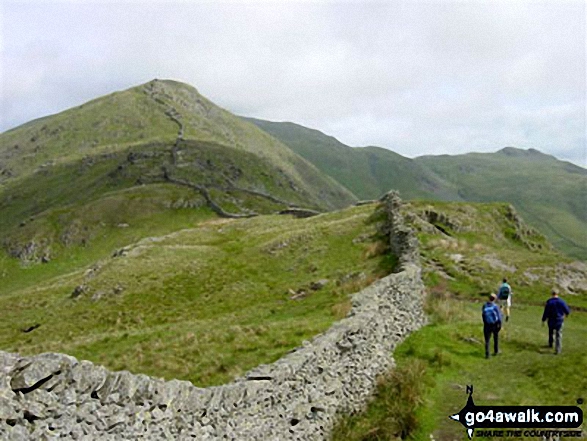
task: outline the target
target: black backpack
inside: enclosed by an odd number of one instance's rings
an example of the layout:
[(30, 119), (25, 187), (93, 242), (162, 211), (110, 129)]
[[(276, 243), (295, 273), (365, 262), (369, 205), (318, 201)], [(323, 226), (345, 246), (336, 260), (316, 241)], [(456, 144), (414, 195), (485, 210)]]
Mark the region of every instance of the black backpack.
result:
[(511, 290), (509, 286), (504, 284), (504, 285), (501, 286), (499, 290), (498, 297), (500, 300), (504, 300), (508, 299), (511, 293)]

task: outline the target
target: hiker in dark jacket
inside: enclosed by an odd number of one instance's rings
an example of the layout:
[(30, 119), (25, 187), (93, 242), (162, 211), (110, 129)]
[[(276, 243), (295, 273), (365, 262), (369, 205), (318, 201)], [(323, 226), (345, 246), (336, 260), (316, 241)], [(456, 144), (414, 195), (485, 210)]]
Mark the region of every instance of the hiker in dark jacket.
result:
[(552, 297), (546, 302), (542, 319), (543, 324), (548, 319), (549, 335), (549, 347), (553, 348), (553, 335), (555, 342), (555, 354), (560, 354), (562, 347), (562, 331), (564, 320), (564, 318), (570, 314), (570, 309), (564, 300), (558, 297), (557, 291), (553, 289), (551, 293)]
[(502, 318), (500, 309), (495, 302), (497, 298), (495, 294), (490, 294), (489, 301), (484, 304), (482, 308), (482, 315), (484, 326), (485, 352), (485, 357), (489, 359), (489, 350), (491, 335), (493, 335), (494, 341), (494, 355), (499, 354), (498, 343), (498, 334), (501, 328), (502, 322)]

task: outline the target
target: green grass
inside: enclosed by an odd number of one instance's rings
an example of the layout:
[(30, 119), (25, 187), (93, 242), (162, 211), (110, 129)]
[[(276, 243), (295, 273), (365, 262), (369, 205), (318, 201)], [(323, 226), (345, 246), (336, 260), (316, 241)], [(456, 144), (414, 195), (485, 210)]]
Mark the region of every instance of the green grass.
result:
[[(13, 256), (18, 255), (33, 241), (38, 249), (30, 255), (24, 256), (22, 260), (37, 261), (47, 254), (53, 259), (64, 253), (66, 247), (99, 242), (120, 224), (135, 226), (144, 222), (145, 218), (158, 215), (163, 222), (166, 214), (178, 207), (195, 207), (207, 205), (202, 195), (193, 188), (166, 182), (162, 168), (166, 169), (167, 176), (207, 188), (214, 201), (227, 211), (234, 213), (273, 213), (293, 204), (321, 209), (323, 205), (309, 194), (294, 190), (290, 185), (290, 179), (270, 163), (248, 152), (216, 144), (184, 140), (181, 145), (181, 163), (176, 166), (171, 165), (170, 144), (158, 143), (130, 147), (117, 153), (95, 157), (89, 164), (81, 161), (56, 166), (42, 172), (16, 179), (0, 190), (0, 221), (1, 245)], [(243, 190), (256, 191), (257, 195)], [(261, 196), (270, 195), (272, 199)]]
[(423, 157), (415, 160), (461, 190), (460, 194), (466, 201), (485, 202), (502, 201), (512, 203), (527, 221), (544, 233), (554, 245), (576, 258), (587, 259), (587, 212), (585, 203), (587, 199), (587, 170), (533, 150), (526, 151), (510, 148), (506, 148), (496, 153), (488, 154), (473, 153), (457, 156)]
[[(415, 365), (421, 373), (419, 387), (415, 392), (404, 377), (387, 377), (379, 388), (374, 401), (363, 414), (346, 420), (338, 427), (333, 440), (379, 440), (400, 439), (429, 440), (431, 435), (438, 441), (468, 439), (461, 425), (447, 418), (458, 411), (467, 403), (466, 385), (473, 385), (475, 405), (577, 405), (577, 399), (587, 397), (587, 381), (582, 368), (587, 365), (587, 356), (583, 349), (583, 343), (587, 337), (587, 313), (575, 311), (565, 322), (562, 355), (556, 356), (546, 347), (548, 327), (541, 326), (542, 307), (519, 305), (512, 309), (512, 318), (500, 332), (500, 355), (487, 360), (484, 356), (483, 335), (481, 317), (481, 303), (462, 302), (452, 299), (444, 299), (444, 308), (451, 309), (454, 320), (436, 322), (411, 335), (395, 352), (399, 370), (413, 372)], [(409, 392), (413, 405), (411, 412), (398, 415), (392, 404)], [(407, 437), (401, 437), (401, 422), (413, 418), (412, 425), (418, 427)], [(584, 413), (587, 406), (582, 405)]]
[(574, 258), (587, 259), (587, 170), (531, 149), (527, 151), (513, 148), (505, 148), (496, 153), (455, 155), (425, 156), (413, 159), (406, 158), (389, 150), (374, 147), (352, 148), (321, 132), (288, 122), (272, 122), (246, 118), (283, 142), (322, 171), (345, 186), (361, 199), (373, 199), (392, 189), (399, 190), (404, 199), (426, 199), (479, 202), (508, 202), (514, 205), (527, 221), (546, 235), (555, 246)]
[(548, 328), (541, 326), (542, 307), (519, 305), (512, 310), (512, 318), (500, 332), (500, 355), (488, 360), (484, 358), (483, 338), (479, 304), (459, 305), (467, 316), (457, 323), (439, 324), (432, 325), (411, 336), (396, 352), (400, 365), (415, 358), (424, 361), (428, 369), (428, 378), (435, 383), (426, 393), (426, 403), (419, 408), (420, 427), (412, 439), (428, 439), (431, 433), (436, 440), (465, 439), (463, 426), (448, 419), (448, 415), (456, 413), (466, 404), (465, 386), (472, 384), (475, 390), (474, 398), (477, 405), (576, 405), (578, 399), (587, 396), (587, 378), (579, 367), (587, 365), (587, 357), (583, 350), (583, 342), (587, 336), (587, 315), (582, 312), (574, 312), (565, 323), (562, 355), (556, 356), (546, 346)]
[[(215, 219), (216, 215), (206, 208), (178, 208), (159, 211), (159, 201), (155, 197), (157, 189), (149, 188), (152, 199), (140, 197), (140, 190), (135, 192), (135, 200), (118, 194), (105, 197), (101, 202), (109, 205), (109, 210), (101, 213), (104, 219), (111, 215), (107, 222), (94, 224), (87, 222), (91, 227), (85, 232), (82, 228), (77, 242), (67, 246), (57, 243), (52, 244), (51, 260), (48, 264), (34, 263), (24, 263), (4, 253), (0, 253), (0, 278), (2, 286), (0, 292), (9, 292), (16, 289), (22, 289), (43, 283), (52, 278), (79, 270), (111, 256), (114, 251), (148, 236), (168, 234), (175, 231), (192, 227), (205, 219)], [(52, 237), (62, 229), (53, 226), (50, 220), (58, 217), (59, 212), (41, 225), (34, 232), (37, 236)], [(84, 211), (83, 205), (76, 214), (93, 215)], [(173, 192), (167, 192), (165, 188), (159, 188), (167, 196), (171, 196)], [(182, 200), (179, 192), (177, 200)], [(185, 194), (187, 201), (191, 195)], [(87, 242), (80, 242), (87, 237)], [(136, 210), (141, 210), (138, 216)], [(26, 238), (31, 239), (27, 233)]]
[[(63, 352), (102, 364), (112, 369), (124, 369), (167, 378), (185, 379), (202, 386), (224, 383), (259, 364), (272, 362), (346, 315), (350, 307), (349, 295), (391, 270), (387, 256), (382, 256), (375, 225), (370, 220), (373, 206), (362, 206), (299, 221), (289, 216), (265, 216), (243, 220), (224, 220), (204, 217), (190, 228), (155, 238), (141, 240), (128, 247), (126, 256), (104, 257), (88, 266), (80, 267), (83, 258), (78, 256), (68, 272), (63, 264), (59, 274), (49, 272), (52, 263), (14, 270), (9, 278), (17, 282), (29, 270), (33, 276), (22, 288), (15, 282), (1, 286), (0, 305), (6, 317), (0, 324), (0, 347), (4, 350), (30, 354), (48, 351)], [(329, 280), (324, 288), (312, 291), (311, 283), (323, 279)], [(85, 285), (85, 292), (75, 299), (70, 296), (78, 285)], [(42, 326), (29, 334), (21, 330), (38, 323)]]
[[(38, 181), (52, 184), (46, 187), (37, 186), (34, 195), (24, 200), (29, 203), (36, 199), (42, 204), (44, 190), (55, 191), (59, 184), (77, 180), (83, 168), (94, 168), (93, 163), (97, 161), (102, 164), (129, 152), (155, 151), (160, 154), (149, 161), (143, 161), (145, 175), (161, 174), (161, 169), (171, 155), (171, 149), (177, 140), (179, 125), (165, 113), (173, 110), (183, 125), (183, 149), (190, 149), (197, 145), (212, 145), (226, 149), (222, 158), (216, 165), (230, 163), (231, 154), (256, 158), (258, 169), (261, 165), (281, 175), (282, 187), (292, 193), (299, 193), (298, 198), (308, 204), (327, 209), (341, 208), (354, 201), (354, 196), (331, 178), (324, 176), (313, 166), (268, 134), (213, 104), (202, 96), (192, 87), (178, 82), (157, 80), (99, 98), (63, 112), (36, 120), (0, 134), (0, 192), (19, 190), (20, 183), (24, 181), (25, 185)], [(62, 176), (58, 182), (48, 182), (44, 175), (62, 172), (65, 166), (70, 176)], [(202, 171), (186, 161), (179, 166), (191, 168), (192, 176)], [(240, 170), (242, 176), (248, 176), (249, 169), (245, 167)], [(153, 86), (156, 92), (153, 99), (150, 91)], [(255, 186), (263, 187), (262, 183), (254, 181)], [(81, 196), (93, 196), (80, 191)]]
[[(430, 232), (420, 231), (419, 235), (421, 256), (425, 268), (424, 281), (428, 286), (433, 287), (442, 282), (445, 289), (457, 295), (473, 299), (477, 299), (497, 290), (498, 285), (504, 276), (514, 284), (514, 300), (530, 304), (542, 303), (542, 296), (554, 287), (561, 288), (561, 281), (557, 276), (560, 266), (572, 262), (569, 258), (561, 254), (551, 247), (545, 237), (519, 219), (512, 219), (509, 205), (493, 203), (479, 204), (414, 201), (409, 204), (410, 210), (417, 214), (419, 219), (426, 218), (426, 211), (433, 211), (441, 214), (456, 226), (456, 230), (446, 225), (442, 227), (449, 235), (443, 234), (433, 228)], [(587, 296), (579, 295), (575, 300), (577, 306), (587, 307)], [(439, 267), (445, 274), (444, 278), (439, 275)], [(578, 290), (578, 294), (585, 294)]]
[(321, 132), (288, 122), (272, 122), (249, 118), (244, 118), (281, 141), (301, 156), (316, 166), (320, 171), (336, 180), (350, 190), (360, 199), (373, 199), (378, 198), (392, 189), (399, 190), (404, 199), (437, 197), (441, 199), (456, 200), (460, 199), (455, 188), (412, 160), (386, 149), (374, 147), (352, 148)]
[[(404, 210), (412, 216), (412, 224), (419, 228), (420, 249), (424, 266), (424, 279), (428, 293), (426, 309), (433, 323), (411, 335), (394, 353), (400, 374), (383, 378), (373, 401), (361, 415), (344, 418), (336, 428), (333, 440), (385, 440), (398, 439), (431, 440), (430, 436), (439, 441), (468, 439), (462, 426), (447, 417), (459, 411), (466, 402), (466, 385), (474, 384), (476, 405), (575, 405), (578, 398), (587, 398), (587, 379), (583, 371), (587, 361), (583, 346), (587, 333), (587, 293), (579, 291), (574, 294), (561, 292), (573, 311), (565, 323), (562, 355), (556, 356), (546, 346), (548, 328), (541, 325), (542, 309), (556, 278), (556, 267), (570, 261), (548, 247), (545, 239), (521, 223), (508, 218), (509, 207), (504, 204), (474, 204), (431, 202), (412, 202)], [(495, 291), (504, 274), (508, 277), (514, 291), (511, 319), (500, 332), (500, 355), (486, 361), (484, 354), (481, 307), (488, 294)], [(441, 225), (450, 236), (439, 233), (431, 224), (421, 223), (427, 212), (433, 211), (445, 220)], [(408, 409), (398, 413), (396, 403), (400, 399), (414, 404)], [(530, 269), (539, 277), (535, 280), (525, 275)], [(417, 386), (413, 382), (414, 372), (422, 380)], [(407, 425), (412, 429), (408, 433), (401, 429)], [(500, 265), (511, 269), (506, 272)]]
[(413, 435), (415, 430), (419, 429), (419, 420), (418, 409), (424, 404), (423, 399), (424, 393), (429, 384), (427, 373), (427, 364), (421, 360), (415, 358), (411, 358), (385, 375), (379, 380), (374, 400), (371, 404), (367, 414), (345, 419), (335, 428), (332, 439), (350, 441), (383, 440), (389, 440), (398, 438), (405, 439)]

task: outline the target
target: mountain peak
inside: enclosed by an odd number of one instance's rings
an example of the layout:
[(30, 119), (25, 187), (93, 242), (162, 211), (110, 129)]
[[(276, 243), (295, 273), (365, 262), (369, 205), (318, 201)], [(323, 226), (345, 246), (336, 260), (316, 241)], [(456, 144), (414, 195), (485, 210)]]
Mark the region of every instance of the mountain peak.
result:
[(515, 147), (508, 146), (503, 148), (496, 153), (514, 157), (541, 158), (545, 158), (557, 159), (552, 156), (544, 153), (543, 153), (536, 149), (532, 148), (527, 149), (523, 149)]
[(143, 84), (143, 85), (154, 84), (160, 83), (163, 84), (171, 86), (177, 86), (181, 87), (196, 88), (191, 85), (187, 83), (180, 81), (172, 79), (153, 78), (153, 79)]
[(182, 93), (187, 93), (191, 95), (195, 95), (201, 97), (201, 95), (196, 87), (184, 82), (172, 79), (165, 79), (155, 78), (147, 82), (136, 87), (136, 88), (151, 89), (158, 88), (163, 90), (168, 93), (172, 93), (173, 92), (181, 94)]

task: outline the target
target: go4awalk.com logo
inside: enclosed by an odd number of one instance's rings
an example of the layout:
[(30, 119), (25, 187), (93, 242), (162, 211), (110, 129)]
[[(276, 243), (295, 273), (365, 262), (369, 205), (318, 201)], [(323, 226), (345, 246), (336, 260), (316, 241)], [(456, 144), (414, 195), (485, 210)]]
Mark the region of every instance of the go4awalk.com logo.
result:
[[(470, 440), (474, 433), (478, 436), (508, 436), (541, 437), (556, 436), (581, 437), (581, 430), (568, 430), (580, 427), (583, 421), (583, 414), (582, 409), (576, 406), (476, 406), (472, 398), (473, 386), (467, 386), (468, 399), (464, 408), (459, 412), (449, 417), (461, 423), (466, 429)], [(482, 430), (484, 429), (503, 429), (501, 430)], [(546, 428), (550, 430), (535, 430)]]

